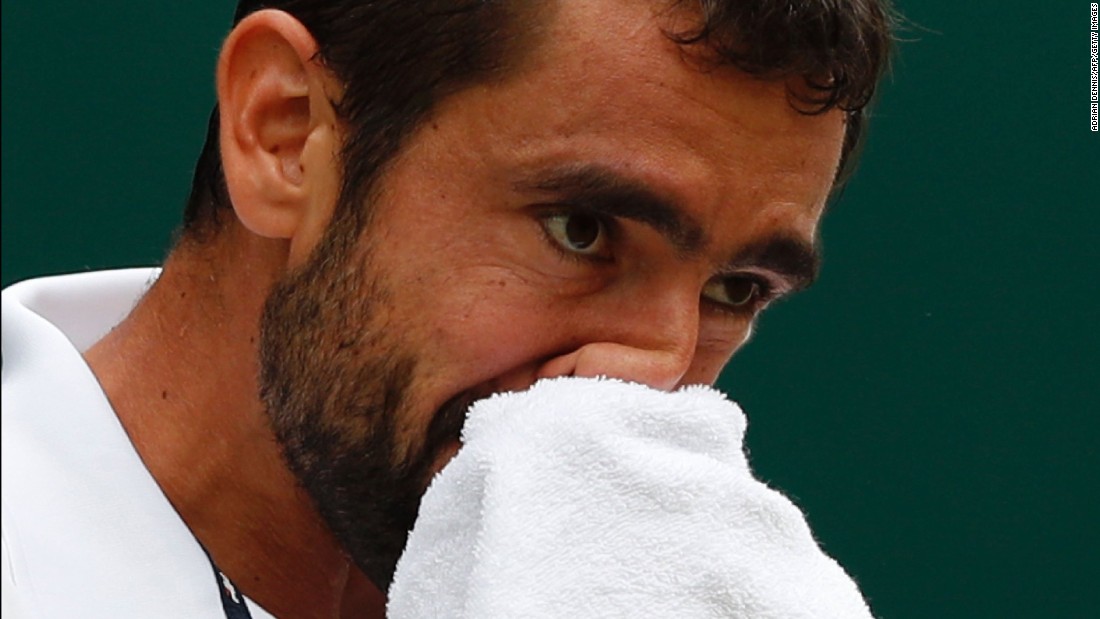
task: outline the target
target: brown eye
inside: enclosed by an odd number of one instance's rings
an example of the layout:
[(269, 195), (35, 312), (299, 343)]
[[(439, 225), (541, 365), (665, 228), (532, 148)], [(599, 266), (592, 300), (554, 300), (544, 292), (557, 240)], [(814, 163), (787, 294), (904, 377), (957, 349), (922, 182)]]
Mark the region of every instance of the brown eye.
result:
[(605, 225), (599, 217), (584, 213), (562, 213), (547, 217), (544, 221), (544, 227), (553, 240), (567, 251), (583, 255), (598, 255), (606, 251), (607, 233)]
[(732, 278), (724, 280), (724, 287), (728, 304), (736, 306), (742, 306), (754, 300), (758, 294), (759, 290), (758, 284), (754, 281), (742, 278)]
[(761, 287), (759, 283), (750, 277), (740, 276), (729, 276), (712, 279), (704, 288), (702, 296), (716, 303), (735, 309), (745, 308), (754, 305), (761, 295)]
[(585, 250), (591, 247), (599, 239), (601, 232), (601, 224), (595, 217), (584, 215), (573, 215), (568, 217), (568, 221), (565, 225), (565, 236), (572, 247), (578, 250)]

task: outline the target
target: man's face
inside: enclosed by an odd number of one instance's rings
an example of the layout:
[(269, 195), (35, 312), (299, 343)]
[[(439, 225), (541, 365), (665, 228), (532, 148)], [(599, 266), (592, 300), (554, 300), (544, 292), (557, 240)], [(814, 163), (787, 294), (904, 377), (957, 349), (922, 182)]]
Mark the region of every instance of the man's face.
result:
[(771, 297), (796, 288), (812, 275), (814, 235), (838, 162), (844, 127), (840, 112), (808, 117), (790, 109), (784, 84), (759, 82), (727, 70), (700, 71), (661, 31), (672, 24), (638, 3), (580, 3), (560, 10), (526, 66), (502, 82), (469, 88), (443, 101), (406, 144), (380, 181), (371, 224), (350, 255), (332, 256), (321, 249), (276, 288), (265, 311), (263, 391), (288, 459), (333, 531), (367, 574), (381, 586), (387, 584), (427, 481), (455, 453), (465, 403), (493, 392), (522, 389), (545, 375), (613, 376), (663, 389), (714, 381), (723, 365), (750, 334), (753, 319)]

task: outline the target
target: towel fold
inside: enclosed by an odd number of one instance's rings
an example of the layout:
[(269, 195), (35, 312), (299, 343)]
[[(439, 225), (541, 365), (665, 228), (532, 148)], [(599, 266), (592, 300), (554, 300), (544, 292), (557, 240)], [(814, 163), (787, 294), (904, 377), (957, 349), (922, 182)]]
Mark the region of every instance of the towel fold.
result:
[(389, 619), (466, 618), (472, 619), (628, 617), (729, 618), (872, 617), (857, 587), (840, 566), (818, 547), (800, 511), (788, 499), (752, 477), (742, 446), (747, 421), (738, 407), (717, 390), (692, 386), (672, 394), (609, 379), (560, 378), (541, 381), (525, 392), (502, 394), (474, 403), (468, 414), (461, 451), (430, 484), (389, 593)]

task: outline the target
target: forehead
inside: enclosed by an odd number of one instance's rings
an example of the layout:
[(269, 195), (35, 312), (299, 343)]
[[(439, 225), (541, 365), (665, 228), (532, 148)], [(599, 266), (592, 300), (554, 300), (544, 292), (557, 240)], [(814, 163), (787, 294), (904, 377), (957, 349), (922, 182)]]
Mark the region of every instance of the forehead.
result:
[(477, 149), (481, 163), (518, 174), (551, 166), (593, 163), (630, 177), (693, 208), (704, 224), (721, 214), (729, 220), (731, 207), (783, 211), (782, 219), (810, 237), (833, 182), (844, 131), (844, 116), (836, 111), (816, 116), (802, 115), (789, 104), (785, 83), (761, 81), (730, 68), (706, 68), (668, 37), (669, 32), (693, 27), (693, 13), (646, 1), (608, 0), (561, 3), (546, 14), (521, 67), (498, 82), (478, 85), (442, 101), (432, 116), (436, 140), (451, 139)]
[[(602, 125), (609, 131), (636, 131), (643, 127), (670, 129), (680, 133), (697, 151), (726, 149), (726, 160), (731, 163), (746, 157), (734, 150), (733, 137), (740, 140), (736, 150), (759, 145), (755, 157), (768, 156), (767, 144), (803, 149), (812, 144), (834, 145), (838, 159), (844, 121), (840, 112), (815, 118), (801, 114), (789, 104), (786, 83), (761, 81), (729, 67), (713, 68), (698, 62), (691, 49), (677, 45), (667, 34), (697, 28), (698, 14), (685, 8), (669, 9), (667, 3), (630, 0), (603, 1), (564, 3), (550, 21), (540, 52), (532, 55), (532, 69), (526, 79), (559, 85), (565, 100), (555, 100), (561, 130), (571, 125)], [(822, 163), (831, 181), (835, 162), (826, 157)]]

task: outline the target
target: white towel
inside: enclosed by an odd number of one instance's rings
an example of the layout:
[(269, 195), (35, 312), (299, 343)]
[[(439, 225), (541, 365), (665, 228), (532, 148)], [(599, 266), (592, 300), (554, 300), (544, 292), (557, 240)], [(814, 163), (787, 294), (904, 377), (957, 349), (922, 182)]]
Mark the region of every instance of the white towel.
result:
[(671, 394), (616, 380), (561, 378), (541, 381), (525, 392), (502, 394), (475, 403), (469, 411), (460, 452), (430, 484), (389, 593), (389, 619), (465, 618), (470, 619), (638, 617), (729, 618), (872, 617), (856, 585), (817, 545), (800, 511), (787, 498), (753, 478), (741, 445), (747, 422), (739, 408), (717, 390), (693, 386)]

